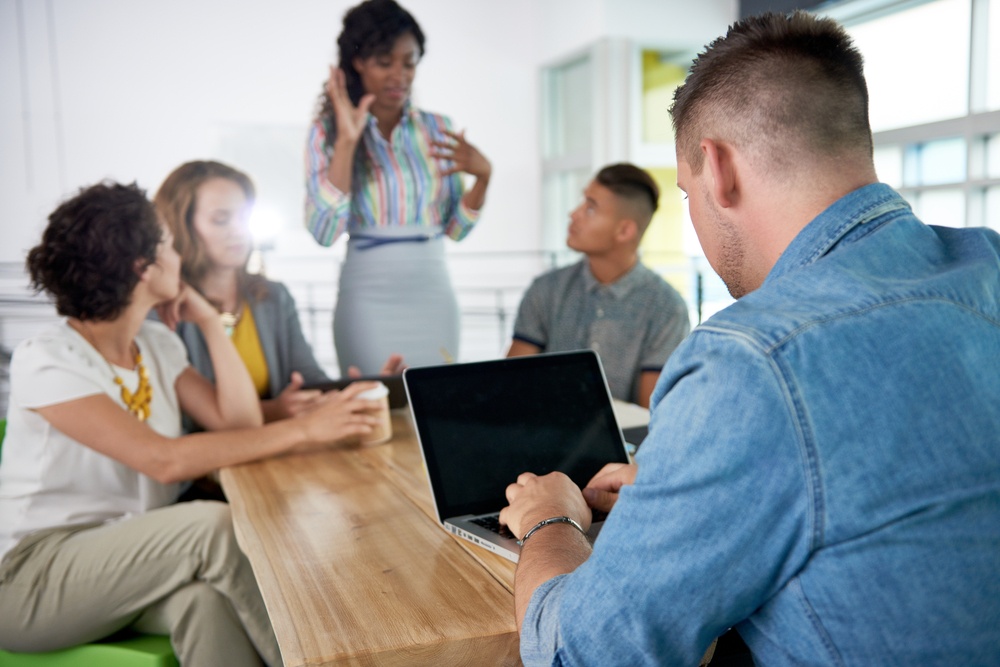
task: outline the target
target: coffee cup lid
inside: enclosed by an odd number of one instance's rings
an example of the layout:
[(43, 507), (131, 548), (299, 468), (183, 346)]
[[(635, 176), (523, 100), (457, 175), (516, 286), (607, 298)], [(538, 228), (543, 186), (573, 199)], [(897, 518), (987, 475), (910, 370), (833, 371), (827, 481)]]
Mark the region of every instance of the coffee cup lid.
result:
[(388, 396), (389, 391), (387, 386), (383, 382), (378, 382), (376, 386), (371, 389), (361, 392), (356, 397), (365, 400), (377, 400)]

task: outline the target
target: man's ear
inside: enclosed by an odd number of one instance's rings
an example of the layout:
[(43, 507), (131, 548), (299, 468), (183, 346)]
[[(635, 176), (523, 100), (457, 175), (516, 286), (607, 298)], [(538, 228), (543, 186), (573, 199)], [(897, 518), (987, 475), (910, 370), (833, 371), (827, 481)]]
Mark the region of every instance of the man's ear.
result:
[(618, 221), (615, 232), (615, 238), (618, 243), (626, 243), (635, 241), (638, 237), (638, 224), (633, 220), (629, 218), (623, 218)]
[(729, 208), (735, 204), (738, 196), (737, 189), (737, 181), (733, 157), (732, 148), (727, 144), (710, 139), (702, 139), (700, 147), (704, 155), (704, 167), (710, 177), (709, 190), (718, 205), (723, 208)]

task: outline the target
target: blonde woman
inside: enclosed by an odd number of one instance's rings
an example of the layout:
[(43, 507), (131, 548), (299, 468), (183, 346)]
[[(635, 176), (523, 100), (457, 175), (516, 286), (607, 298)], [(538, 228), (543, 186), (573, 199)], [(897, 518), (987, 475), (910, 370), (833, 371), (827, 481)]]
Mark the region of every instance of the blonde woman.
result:
[[(249, 177), (237, 169), (215, 161), (193, 161), (180, 165), (164, 181), (154, 199), (158, 211), (173, 234), (175, 248), (181, 257), (183, 279), (219, 309), (225, 326), (252, 378), (267, 422), (294, 416), (308, 409), (321, 393), (302, 387), (329, 380), (302, 334), (294, 300), (284, 285), (247, 272), (247, 264), (252, 247), (248, 224), (255, 197), (255, 189)], [(205, 340), (199, 329), (188, 323), (179, 323), (177, 330), (185, 343), (192, 365), (211, 381), (219, 376), (212, 367)], [(383, 376), (402, 372), (402, 357), (392, 354), (382, 367)]]

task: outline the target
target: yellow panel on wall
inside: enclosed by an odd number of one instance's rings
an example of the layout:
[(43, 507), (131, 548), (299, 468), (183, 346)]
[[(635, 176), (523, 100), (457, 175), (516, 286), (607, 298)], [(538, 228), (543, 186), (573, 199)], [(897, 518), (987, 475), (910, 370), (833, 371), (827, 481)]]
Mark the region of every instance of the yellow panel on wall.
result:
[[(675, 167), (659, 167), (643, 164), (644, 168), (652, 175), (660, 189), (659, 207), (641, 245), (643, 262), (661, 275), (689, 300), (692, 296), (690, 261), (683, 248), (684, 207), (681, 194), (676, 185), (677, 172)], [(685, 80), (687, 61), (657, 50), (643, 50), (642, 55), (642, 143), (647, 144), (673, 145), (674, 140), (669, 111), (675, 89)]]
[(691, 293), (689, 260), (683, 250), (683, 226), (685, 213), (681, 194), (676, 186), (677, 170), (672, 167), (644, 167), (654, 179), (660, 189), (659, 205), (651, 223), (644, 236), (640, 247), (643, 263), (659, 273), (684, 296), (688, 297)]
[(672, 144), (674, 139), (668, 111), (672, 103), (674, 91), (684, 80), (686, 73), (685, 68), (673, 62), (665, 61), (658, 51), (644, 50), (642, 56), (643, 87), (642, 96), (643, 122), (642, 135), (644, 143), (659, 144)]

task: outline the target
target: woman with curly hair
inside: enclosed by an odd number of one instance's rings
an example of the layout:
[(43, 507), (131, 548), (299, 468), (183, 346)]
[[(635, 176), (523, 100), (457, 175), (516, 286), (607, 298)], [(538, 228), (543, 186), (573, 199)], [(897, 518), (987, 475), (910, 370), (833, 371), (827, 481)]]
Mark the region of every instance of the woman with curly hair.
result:
[[(248, 223), (255, 196), (255, 189), (249, 177), (241, 171), (216, 161), (191, 161), (177, 167), (165, 180), (154, 197), (154, 204), (173, 235), (175, 248), (180, 255), (182, 277), (220, 311), (223, 322), (254, 383), (266, 422), (293, 416), (309, 409), (322, 393), (302, 386), (330, 380), (315, 359), (301, 329), (294, 300), (284, 285), (246, 271), (252, 245)], [(187, 321), (176, 325), (194, 368), (212, 382), (216, 377), (205, 339), (198, 327)], [(397, 355), (388, 359), (381, 369), (383, 376), (401, 372), (402, 359)]]
[[(28, 252), (27, 265), (34, 288), (49, 292), (65, 321), (17, 346), (11, 362), (8, 421), (0, 474), (0, 647), (19, 652), (47, 651), (99, 639), (129, 626), (143, 632), (167, 634), (182, 665), (281, 665), (281, 658), (250, 565), (236, 543), (227, 504), (215, 502), (176, 503), (181, 483), (219, 468), (271, 456), (354, 441), (372, 430), (377, 403), (355, 397), (373, 384), (361, 382), (338, 393), (327, 394), (304, 416), (265, 425), (250, 377), (231, 343), (215, 308), (180, 280), (180, 259), (146, 194), (137, 187), (106, 183), (86, 188), (52, 212), (40, 244)], [(163, 322), (191, 321), (202, 332), (218, 381), (213, 385), (188, 364), (182, 343), (164, 324), (146, 319), (155, 306)], [(182, 411), (213, 432), (180, 435)]]
[[(440, 364), (443, 356), (458, 356), (459, 323), (457, 302), (445, 264), (443, 236), (459, 241), (467, 235), (477, 221), (491, 175), (490, 162), (443, 116), (419, 110), (409, 100), (417, 66), (425, 50), (425, 36), (414, 18), (393, 0), (368, 0), (346, 12), (338, 41), (339, 67), (332, 67), (320, 101), (320, 110), (310, 130), (307, 151), (307, 226), (317, 241), (327, 247), (346, 232), (350, 236), (341, 276), (334, 323), (334, 338), (342, 371), (355, 364), (365, 373), (372, 373), (389, 353), (402, 353), (410, 365)], [(464, 192), (462, 172), (475, 177), (473, 187)]]

